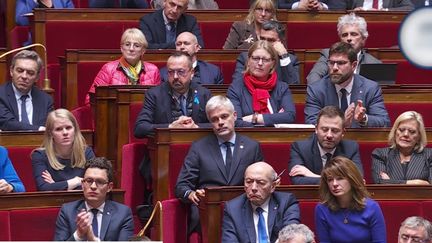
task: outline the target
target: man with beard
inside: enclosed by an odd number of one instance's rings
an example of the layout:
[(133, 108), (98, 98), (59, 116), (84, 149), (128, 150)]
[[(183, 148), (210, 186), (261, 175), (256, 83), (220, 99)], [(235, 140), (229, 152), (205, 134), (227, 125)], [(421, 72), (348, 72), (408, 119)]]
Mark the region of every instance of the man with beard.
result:
[(357, 66), (357, 53), (350, 43), (338, 42), (333, 44), (329, 51), (328, 70), (329, 75), (317, 82), (308, 85), (306, 101), (304, 112), (305, 112), (305, 122), (308, 124), (316, 124), (319, 111), (324, 107), (330, 105), (340, 107), (345, 116), (344, 128), (373, 127), (386, 127), (390, 126), (390, 122), (388, 114), (385, 108), (380, 86), (375, 82), (353, 73)]
[(237, 116), (233, 105), (229, 99), (223, 96), (214, 96), (208, 102), (205, 109), (208, 119), (212, 125), (214, 134), (209, 135), (193, 143), (185, 159), (177, 180), (175, 191), (176, 197), (181, 199), (183, 202), (192, 204), (189, 225), (189, 233), (193, 231), (200, 231), (198, 206), (201, 198), (205, 196), (204, 188), (211, 186), (237, 186), (242, 185), (244, 172), (249, 165), (255, 162), (263, 160), (261, 149), (259, 143), (245, 136), (235, 133), (235, 123)]
[(319, 184), (321, 172), (327, 161), (336, 156), (343, 156), (353, 161), (362, 173), (363, 171), (359, 153), (359, 146), (356, 141), (348, 140), (342, 140), (345, 131), (344, 124), (345, 117), (341, 110), (335, 106), (326, 106), (319, 112), (316, 126), (315, 133), (305, 140), (297, 141), (292, 144), (290, 153), (289, 172), (292, 183), (297, 185), (314, 184)]
[[(192, 58), (193, 65), (194, 71), (194, 75), (192, 81), (201, 84), (223, 84), (223, 77), (219, 67), (213, 64), (203, 61), (197, 59), (197, 53), (201, 48), (196, 37), (193, 33), (187, 32), (182, 32), (177, 38), (175, 43), (177, 51), (181, 51), (189, 54)], [(160, 70), (160, 75), (163, 82), (168, 81), (168, 75), (167, 68), (165, 67)]]

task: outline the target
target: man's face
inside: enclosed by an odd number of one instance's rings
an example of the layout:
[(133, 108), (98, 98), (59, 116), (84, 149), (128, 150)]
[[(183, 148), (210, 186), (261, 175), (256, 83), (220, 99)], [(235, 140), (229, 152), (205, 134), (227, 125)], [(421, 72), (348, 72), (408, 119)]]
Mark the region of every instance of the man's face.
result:
[(247, 197), (252, 204), (256, 206), (261, 206), (271, 195), (275, 188), (276, 184), (275, 182), (271, 180), (271, 176), (269, 171), (258, 166), (252, 166), (247, 169), (245, 173), (244, 184), (245, 190)]
[(175, 45), (176, 43), (176, 50), (187, 53), (191, 56), (195, 56), (196, 54), (200, 49), (200, 47), (196, 40), (192, 34), (187, 32), (184, 32), (178, 36)]
[(11, 78), (14, 85), (17, 89), (19, 91), (22, 93), (27, 94), (31, 89), (34, 84), (38, 79), (39, 78), (38, 67), (37, 62), (33, 60), (29, 59), (17, 59), (13, 68), (11, 66), (10, 72)]
[(318, 141), (321, 147), (328, 152), (332, 150), (339, 144), (342, 139), (344, 135), (343, 121), (339, 116), (335, 117), (321, 116), (315, 129), (315, 132), (317, 136)]
[(188, 0), (164, 0), (163, 9), (165, 15), (169, 21), (170, 22), (174, 22), (178, 20), (182, 14), (186, 11), (188, 3)]
[(267, 30), (261, 29), (259, 39), (261, 40), (265, 40), (271, 43), (273, 43), (279, 41), (280, 41), (279, 37), (276, 31), (272, 30)]
[(333, 84), (341, 84), (351, 79), (355, 70), (357, 65), (357, 61), (355, 61), (351, 63), (349, 60), (347, 55), (343, 54), (336, 53), (332, 55), (331, 55), (328, 60), (328, 66), (329, 70), (330, 80)]
[(234, 134), (235, 120), (237, 119), (237, 115), (236, 112), (231, 112), (228, 108), (224, 107), (217, 107), (217, 108), (209, 112), (208, 115), (209, 121), (211, 122), (215, 135), (219, 137), (224, 141), (229, 141), (227, 140), (231, 139)]
[(194, 71), (189, 67), (188, 60), (186, 56), (181, 56), (179, 57), (170, 57), (167, 62), (168, 78), (169, 83), (172, 89), (178, 93), (183, 94), (189, 89), (190, 83), (193, 76)]
[(410, 228), (403, 226), (402, 226), (399, 231), (398, 243), (409, 243), (407, 242), (414, 243), (429, 243), (432, 241), (427, 239), (426, 229), (425, 231), (424, 227)]
[(365, 44), (366, 38), (362, 36), (360, 31), (357, 25), (344, 25), (341, 30), (340, 39), (343, 43), (344, 42), (351, 44), (354, 49), (358, 52), (362, 49), (364, 48)]
[(99, 207), (106, 199), (106, 194), (111, 191), (113, 187), (113, 183), (108, 180), (107, 172), (105, 169), (95, 168), (88, 168), (85, 173), (83, 179), (82, 186), (85, 199), (92, 207)]

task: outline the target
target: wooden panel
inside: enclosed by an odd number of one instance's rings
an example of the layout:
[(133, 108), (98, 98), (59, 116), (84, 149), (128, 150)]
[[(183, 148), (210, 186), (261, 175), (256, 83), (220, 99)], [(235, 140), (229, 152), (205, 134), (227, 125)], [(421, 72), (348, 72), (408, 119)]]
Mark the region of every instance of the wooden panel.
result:
[[(40, 146), (42, 143), (44, 135), (44, 132), (40, 131), (2, 131), (0, 134), (0, 144), (5, 147), (18, 146), (31, 147)], [(86, 141), (89, 146), (93, 146), (93, 131), (87, 130), (81, 130), (82, 133)]]
[[(0, 59), (0, 85), (6, 82), (7, 82), (8, 67), (7, 66), (7, 58), (5, 57)], [(0, 48), (0, 55), (1, 55), (7, 52), (6, 48)]]

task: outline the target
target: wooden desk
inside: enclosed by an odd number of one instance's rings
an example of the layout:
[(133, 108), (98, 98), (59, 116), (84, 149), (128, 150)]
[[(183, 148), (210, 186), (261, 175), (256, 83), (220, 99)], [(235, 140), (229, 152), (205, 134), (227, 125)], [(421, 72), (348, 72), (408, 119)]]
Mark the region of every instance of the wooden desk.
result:
[[(200, 205), (200, 213), (203, 243), (212, 242), (220, 242), (222, 217), (223, 217), (222, 209), (221, 205), (225, 202), (243, 193), (244, 191), (243, 187), (220, 187), (206, 188), (206, 196)], [(432, 186), (418, 186), (396, 185), (367, 185), (367, 189), (371, 193), (371, 197), (376, 200), (420, 200), (432, 200)], [(319, 201), (318, 186), (280, 186), (276, 189), (279, 191), (286, 191), (294, 194), (299, 201)]]
[[(0, 144), (5, 147), (19, 146), (37, 147), (41, 145), (44, 137), (44, 132), (40, 131), (2, 131), (0, 134)], [(81, 132), (89, 146), (94, 146), (93, 139), (93, 131), (87, 130), (82, 130)]]

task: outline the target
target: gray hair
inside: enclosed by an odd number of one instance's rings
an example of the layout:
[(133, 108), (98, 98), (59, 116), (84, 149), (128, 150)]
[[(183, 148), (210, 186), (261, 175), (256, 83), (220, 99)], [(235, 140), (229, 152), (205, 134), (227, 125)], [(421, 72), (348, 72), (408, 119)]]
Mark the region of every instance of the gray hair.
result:
[(285, 26), (279, 22), (275, 20), (266, 20), (262, 25), (262, 29), (266, 30), (267, 31), (275, 31), (278, 35), (279, 39), (285, 41), (286, 37), (285, 32)]
[(29, 50), (23, 50), (19, 52), (12, 58), (11, 64), (11, 68), (12, 70), (15, 66), (17, 60), (20, 59), (29, 59), (35, 61), (37, 64), (37, 72), (39, 75), (41, 68), (42, 70), (43, 64), (42, 60), (40, 57), (35, 51)]
[(296, 235), (301, 235), (305, 237), (306, 243), (310, 243), (314, 242), (314, 234), (306, 225), (302, 224), (289, 224), (279, 231), (278, 238), (279, 239), (275, 242), (286, 241), (293, 239)]
[(210, 112), (218, 108), (223, 107), (227, 109), (231, 114), (235, 112), (234, 106), (233, 105), (231, 101), (226, 97), (221, 95), (218, 95), (211, 97), (207, 102), (205, 109), (207, 117), (210, 121), (209, 114)]
[(364, 18), (356, 15), (355, 13), (349, 13), (351, 14), (347, 14), (340, 17), (339, 18), (337, 26), (337, 30), (340, 37), (342, 33), (341, 34), (342, 28), (346, 25), (357, 25), (361, 34), (364, 38), (368, 38), (367, 24)]
[(401, 226), (399, 230), (399, 235), (401, 234), (400, 230), (404, 227), (412, 229), (416, 229), (420, 227), (423, 227), (425, 231), (427, 241), (428, 240), (430, 240), (432, 236), (432, 226), (431, 222), (421, 217), (417, 216), (413, 216), (406, 218), (401, 224)]

